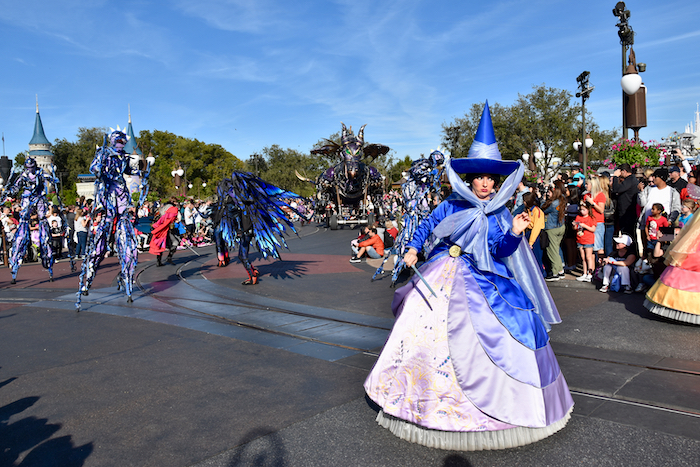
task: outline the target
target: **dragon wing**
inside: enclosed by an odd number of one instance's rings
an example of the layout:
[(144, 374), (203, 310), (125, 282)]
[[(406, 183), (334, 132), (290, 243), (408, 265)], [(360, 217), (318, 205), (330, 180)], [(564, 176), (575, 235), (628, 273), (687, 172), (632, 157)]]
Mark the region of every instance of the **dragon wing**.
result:
[(370, 162), (374, 160), (378, 157), (387, 153), (390, 149), (389, 147), (381, 144), (372, 143), (367, 145), (363, 148), (364, 156), (365, 158), (369, 158)]
[(253, 232), (254, 241), (258, 249), (265, 258), (271, 256), (280, 259), (278, 247), (288, 247), (283, 237), (288, 228), (297, 235), (297, 231), (287, 216), (287, 211), (293, 211), (303, 217), (305, 216), (292, 207), (283, 199), (298, 199), (303, 198), (292, 192), (270, 184), (250, 173), (244, 172), (234, 172), (230, 178), (231, 186), (227, 194), (240, 206), (245, 206), (251, 221)]

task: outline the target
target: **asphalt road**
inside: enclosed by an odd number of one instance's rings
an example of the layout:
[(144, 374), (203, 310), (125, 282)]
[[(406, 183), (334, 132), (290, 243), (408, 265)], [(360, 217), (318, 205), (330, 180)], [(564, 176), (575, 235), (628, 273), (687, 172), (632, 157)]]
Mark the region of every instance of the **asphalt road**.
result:
[(332, 466), (621, 465), (699, 465), (700, 450), (700, 327), (671, 322), (646, 312), (641, 295), (602, 294), (586, 284), (563, 280), (550, 288), (564, 320), (549, 335), (576, 402), (573, 418), (562, 431), (534, 445), (494, 452), (459, 453), (426, 448), (400, 440), (375, 423), (376, 409), (364, 396), (362, 384), (393, 321), (390, 309), (393, 291), (387, 279), (370, 282), (375, 267), (365, 263), (349, 264), (349, 243), (358, 230), (328, 231), (305, 225), (297, 237), (290, 237), (281, 261), (255, 260), (262, 274), (259, 286), (241, 286), (246, 273), (237, 262), (218, 269), (212, 247), (177, 252), (175, 266), (155, 267), (152, 255), (140, 255), (138, 290), (131, 306), (115, 288), (116, 260), (108, 257), (80, 314), (73, 309), (77, 279), (64, 262), (58, 263), (53, 283), (39, 265), (23, 265), (15, 286), (9, 284), (9, 270), (0, 267), (0, 465), (137, 466)]

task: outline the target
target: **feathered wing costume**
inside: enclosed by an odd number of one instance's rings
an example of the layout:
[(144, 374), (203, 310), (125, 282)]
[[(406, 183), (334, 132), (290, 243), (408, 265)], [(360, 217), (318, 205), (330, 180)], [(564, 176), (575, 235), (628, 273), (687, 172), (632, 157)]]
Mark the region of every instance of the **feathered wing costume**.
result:
[(375, 272), (371, 279), (374, 280), (384, 272), (384, 263), (394, 255), (398, 255), (392, 273), (392, 286), (396, 283), (400, 274), (405, 268), (403, 257), (407, 251), (407, 245), (412, 240), (415, 230), (420, 223), (429, 216), (432, 210), (431, 196), (440, 191), (440, 182), (444, 169), (445, 156), (438, 149), (431, 152), (429, 159), (421, 159), (414, 161), (408, 172), (408, 178), (402, 186), (402, 191), (404, 211), (401, 222), (402, 222), (401, 230), (393, 246), (379, 268)]
[(700, 261), (700, 213), (695, 213), (688, 224), (684, 226), (679, 235), (673, 242), (668, 249), (665, 260), (668, 265), (655, 284), (646, 294), (645, 307), (654, 313), (675, 320), (700, 325)]
[[(396, 291), (392, 307), (397, 320), (380, 356), (365, 382), (366, 393), (382, 408), (377, 417), (378, 423), (403, 439), (431, 447), (454, 450), (500, 449), (524, 445), (547, 437), (564, 427), (573, 408), (573, 401), (550, 345), (547, 330), (550, 324), (559, 322), (560, 318), (527, 241), (512, 232), (512, 220), (505, 206), (525, 170), (519, 161), (501, 161), (486, 106), (475, 141), (467, 158), (451, 160), (448, 174), (456, 196), (442, 202), (417, 229), (409, 247), (419, 250), (431, 232), (440, 240), (421, 269), (422, 275), (438, 296), (433, 296), (417, 278)], [(463, 173), (510, 175), (492, 200), (480, 200), (454, 171)], [(490, 130), (491, 138), (482, 135), (482, 124)]]
[(100, 264), (107, 252), (110, 234), (114, 228), (115, 244), (121, 267), (119, 279), (119, 289), (124, 288), (128, 302), (132, 302), (132, 292), (134, 275), (138, 260), (138, 244), (133, 224), (133, 220), (131, 196), (123, 175), (139, 175), (147, 180), (149, 171), (143, 172), (130, 166), (130, 157), (123, 149), (128, 137), (118, 129), (109, 135), (109, 145), (106, 135), (104, 145), (98, 148), (89, 169), (97, 178), (95, 182), (95, 202), (94, 213), (101, 212), (102, 217), (88, 245), (86, 258), (83, 262), (77, 295), (76, 308), (80, 311), (82, 295), (87, 295)]
[(49, 271), (49, 280), (53, 282), (53, 273), (52, 269), (55, 259), (50, 245), (51, 237), (50, 230), (47, 219), (48, 209), (48, 202), (46, 198), (46, 192), (49, 183), (58, 183), (55, 179), (48, 177), (37, 165), (36, 161), (29, 156), (25, 161), (25, 168), (23, 172), (12, 176), (6, 189), (7, 194), (18, 198), (21, 206), (20, 219), (9, 257), (12, 276), (12, 284), (16, 283), (16, 277), (25, 255), (28, 247), (31, 243), (30, 221), (33, 211), (37, 213), (39, 224), (39, 252), (43, 267)]
[(288, 248), (284, 236), (287, 228), (297, 235), (295, 227), (287, 216), (287, 212), (292, 211), (303, 217), (303, 215), (284, 201), (286, 199), (299, 199), (301, 196), (270, 184), (248, 172), (233, 172), (230, 178), (224, 179), (218, 186), (220, 209), (220, 221), (216, 228), (222, 242), (230, 248), (239, 248), (238, 256), (249, 275), (246, 285), (256, 285), (259, 272), (250, 263), (248, 256), (249, 244), (253, 243), (264, 258), (272, 257), (280, 259), (278, 247)]

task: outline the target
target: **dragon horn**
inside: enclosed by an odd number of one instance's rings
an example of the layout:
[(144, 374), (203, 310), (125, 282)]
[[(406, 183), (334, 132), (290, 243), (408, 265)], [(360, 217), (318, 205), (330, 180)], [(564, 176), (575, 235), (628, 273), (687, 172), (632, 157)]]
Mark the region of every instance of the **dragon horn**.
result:
[(363, 125), (358, 133), (357, 138), (357, 139), (362, 146), (364, 143), (364, 130), (366, 126), (366, 125), (367, 124)]
[(295, 174), (299, 180), (307, 182), (309, 182), (313, 183), (313, 181), (311, 179), (301, 176), (297, 170), (295, 170)]

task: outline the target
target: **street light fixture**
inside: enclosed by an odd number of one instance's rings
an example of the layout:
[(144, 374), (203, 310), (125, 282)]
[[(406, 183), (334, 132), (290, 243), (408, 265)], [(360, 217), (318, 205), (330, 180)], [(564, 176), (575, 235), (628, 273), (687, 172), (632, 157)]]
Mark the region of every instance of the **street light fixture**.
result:
[[(537, 168), (536, 161), (542, 157), (541, 151), (537, 148), (533, 153), (533, 149), (536, 143), (530, 143), (530, 154), (526, 153), (522, 155), (523, 160), (528, 162), (528, 169), (530, 172), (537, 173)], [(529, 155), (532, 154), (532, 156)]]
[(579, 163), (583, 165), (583, 155), (584, 149), (590, 149), (593, 144), (593, 139), (588, 134), (585, 140), (585, 144), (582, 144), (578, 138), (573, 144), (573, 148), (579, 153)]
[(585, 176), (588, 167), (587, 162), (587, 154), (586, 149), (592, 147), (593, 141), (587, 133), (586, 131), (585, 110), (585, 101), (590, 97), (590, 93), (594, 90), (595, 87), (589, 84), (589, 79), (590, 71), (585, 71), (577, 77), (577, 81), (579, 84), (579, 92), (576, 93), (576, 97), (581, 97), (582, 101), (582, 138), (586, 144), (582, 144), (579, 142), (581, 148), (582, 158), (582, 172)]
[[(178, 168), (170, 172), (173, 177), (174, 184), (177, 191), (178, 195), (186, 195), (186, 186), (183, 182), (183, 177), (185, 173), (180, 164), (178, 162)], [(181, 191), (185, 191), (182, 194)], [(186, 184), (186, 179), (185, 182)], [(182, 186), (182, 190), (181, 189)]]
[[(643, 87), (641, 78), (636, 71), (643, 72), (646, 70), (646, 64), (642, 63), (636, 64), (634, 54), (632, 47), (634, 44), (634, 32), (628, 22), (631, 12), (627, 10), (624, 2), (618, 2), (612, 12), (619, 20), (617, 25), (618, 29), (618, 34), (622, 47), (622, 78), (621, 83), (623, 90), (623, 107), (622, 112), (623, 116), (622, 135), (624, 140), (628, 140), (628, 128), (635, 128), (635, 139), (638, 139), (638, 129), (646, 126), (646, 109), (645, 94), (646, 90)], [(634, 105), (633, 116), (637, 121), (630, 122), (628, 105)], [(640, 86), (644, 89), (644, 104), (642, 109), (640, 99)], [(630, 63), (628, 67), (627, 63), (627, 54), (628, 48), (630, 51)], [(643, 123), (639, 120), (642, 110), (644, 114)]]

